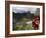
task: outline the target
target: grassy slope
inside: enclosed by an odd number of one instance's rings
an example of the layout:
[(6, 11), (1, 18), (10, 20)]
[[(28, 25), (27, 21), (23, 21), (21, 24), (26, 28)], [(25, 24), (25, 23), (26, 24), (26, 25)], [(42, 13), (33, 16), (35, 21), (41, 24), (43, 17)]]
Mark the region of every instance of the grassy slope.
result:
[[(27, 24), (29, 25), (25, 24), (18, 25), (14, 23), (13, 30), (32, 30), (33, 28), (32, 29), (32, 24)], [(18, 21), (25, 22), (30, 21), (32, 20), (25, 18), (23, 18)]]

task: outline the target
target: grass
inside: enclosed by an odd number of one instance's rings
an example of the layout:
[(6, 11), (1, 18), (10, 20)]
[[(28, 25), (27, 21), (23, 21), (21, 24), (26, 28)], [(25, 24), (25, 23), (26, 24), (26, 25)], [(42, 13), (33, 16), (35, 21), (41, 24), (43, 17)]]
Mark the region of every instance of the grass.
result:
[[(32, 30), (33, 28), (32, 29), (32, 24), (27, 24), (26, 25), (25, 22), (29, 21), (31, 21), (31, 20), (26, 18), (22, 18), (19, 20), (14, 21), (16, 20), (14, 18), (13, 30)], [(23, 22), (24, 24), (17, 24), (16, 25), (16, 21), (20, 22), (18, 21)]]
[(22, 25), (14, 25), (14, 29), (12, 30), (33, 30), (32, 25), (28, 25), (24, 24)]

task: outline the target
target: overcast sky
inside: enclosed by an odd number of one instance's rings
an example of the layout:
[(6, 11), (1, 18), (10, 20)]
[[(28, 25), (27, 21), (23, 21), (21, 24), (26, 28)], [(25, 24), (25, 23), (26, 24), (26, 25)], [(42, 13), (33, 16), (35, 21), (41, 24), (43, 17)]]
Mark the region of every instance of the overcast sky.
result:
[(12, 11), (16, 13), (21, 13), (29, 11), (32, 13), (35, 13), (37, 10), (37, 8), (33, 8), (21, 7), (14, 7), (13, 6)]

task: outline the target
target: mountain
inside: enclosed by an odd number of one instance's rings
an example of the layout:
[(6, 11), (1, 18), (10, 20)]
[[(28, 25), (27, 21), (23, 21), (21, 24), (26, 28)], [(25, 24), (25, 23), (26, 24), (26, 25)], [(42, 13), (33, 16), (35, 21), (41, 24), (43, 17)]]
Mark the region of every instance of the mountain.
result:
[(18, 13), (14, 13), (13, 11), (13, 17), (17, 19), (24, 18), (22, 17), (26, 18), (30, 18), (30, 19), (35, 15), (31, 13), (30, 12), (29, 10), (28, 12)]

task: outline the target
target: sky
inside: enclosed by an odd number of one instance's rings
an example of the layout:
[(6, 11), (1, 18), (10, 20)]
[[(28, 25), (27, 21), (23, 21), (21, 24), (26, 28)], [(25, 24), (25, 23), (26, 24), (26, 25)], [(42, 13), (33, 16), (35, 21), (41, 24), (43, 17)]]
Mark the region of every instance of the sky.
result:
[(35, 13), (37, 10), (37, 8), (33, 8), (25, 7), (13, 7), (12, 10), (13, 12), (18, 13), (18, 12), (21, 13), (29, 11), (32, 13)]

